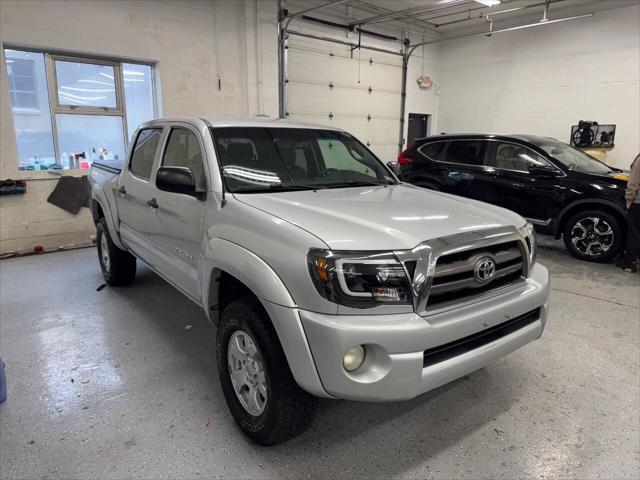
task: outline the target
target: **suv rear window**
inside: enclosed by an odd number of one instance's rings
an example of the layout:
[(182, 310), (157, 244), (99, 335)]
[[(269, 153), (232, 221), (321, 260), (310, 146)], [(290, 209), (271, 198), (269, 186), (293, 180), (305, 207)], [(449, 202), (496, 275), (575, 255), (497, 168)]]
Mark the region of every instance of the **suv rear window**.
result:
[(445, 161), (458, 164), (479, 165), (483, 165), (484, 149), (485, 142), (481, 140), (452, 140), (449, 145), (446, 152)]
[(447, 142), (445, 141), (439, 141), (425, 144), (418, 148), (418, 150), (422, 155), (434, 160), (439, 160), (442, 152)]

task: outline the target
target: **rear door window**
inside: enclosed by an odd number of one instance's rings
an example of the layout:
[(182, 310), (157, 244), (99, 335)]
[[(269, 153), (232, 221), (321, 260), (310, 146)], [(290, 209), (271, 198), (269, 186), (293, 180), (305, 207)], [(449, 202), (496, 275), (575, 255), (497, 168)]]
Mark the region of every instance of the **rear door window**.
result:
[(140, 130), (133, 149), (129, 166), (130, 172), (134, 175), (147, 181), (150, 177), (156, 153), (162, 133), (162, 129), (158, 128)]
[(483, 162), (486, 141), (481, 140), (452, 140), (447, 149), (444, 160), (451, 163), (482, 166)]

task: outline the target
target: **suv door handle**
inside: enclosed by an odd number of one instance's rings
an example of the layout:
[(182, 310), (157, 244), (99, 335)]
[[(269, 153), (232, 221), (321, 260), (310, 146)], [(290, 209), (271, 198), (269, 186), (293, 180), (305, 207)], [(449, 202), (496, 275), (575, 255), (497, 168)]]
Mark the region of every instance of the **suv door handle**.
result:
[(118, 193), (123, 196), (127, 194), (125, 186), (122, 186), (118, 189)]
[(497, 175), (497, 171), (493, 168), (485, 168), (485, 173), (492, 176), (496, 176)]
[(159, 205), (158, 204), (155, 198), (150, 199), (152, 200), (147, 201), (147, 205), (154, 209), (157, 209)]

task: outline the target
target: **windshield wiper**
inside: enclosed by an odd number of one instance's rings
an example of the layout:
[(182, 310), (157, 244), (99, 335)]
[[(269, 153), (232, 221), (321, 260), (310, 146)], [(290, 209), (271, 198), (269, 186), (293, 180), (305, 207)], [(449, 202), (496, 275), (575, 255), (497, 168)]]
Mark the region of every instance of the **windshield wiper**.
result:
[(267, 185), (262, 187), (240, 188), (234, 191), (233, 193), (257, 193), (272, 192), (299, 191), (303, 191), (314, 190), (327, 187), (321, 186), (301, 185), (295, 184), (291, 185), (275, 184)]
[(364, 181), (348, 181), (350, 182), (345, 182), (329, 184), (325, 184), (325, 188), (345, 188), (350, 187), (371, 186), (385, 186), (395, 184), (392, 182), (386, 182)]

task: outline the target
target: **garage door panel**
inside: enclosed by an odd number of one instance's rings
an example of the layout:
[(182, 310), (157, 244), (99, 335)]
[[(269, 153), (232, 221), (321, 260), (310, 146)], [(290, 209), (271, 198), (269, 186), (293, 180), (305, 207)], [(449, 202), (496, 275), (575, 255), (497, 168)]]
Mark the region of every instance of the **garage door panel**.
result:
[[(356, 50), (351, 54), (350, 47), (313, 39), (290, 36), (287, 65), (287, 113), (291, 119), (341, 128), (355, 136), (384, 161), (394, 160), (398, 151), (398, 135), (400, 124), (402, 65), (402, 57), (387, 53), (363, 50)], [(326, 31), (314, 26), (310, 31), (326, 36), (330, 36)], [(385, 46), (383, 41), (380, 46), (389, 49), (398, 47), (390, 42)]]
[[(399, 92), (401, 88), (401, 73), (398, 67), (377, 63), (369, 64), (367, 60), (363, 58), (359, 63), (357, 57), (353, 59), (337, 57), (331, 57), (327, 54), (323, 55), (290, 48), (288, 61), (289, 69), (287, 77), (289, 81), (293, 81), (324, 84), (328, 87), (329, 83), (339, 86), (347, 86), (360, 87), (366, 90), (370, 87), (375, 91)], [(358, 62), (361, 66), (358, 72)], [(359, 78), (361, 84), (357, 84)]]
[(366, 120), (368, 115), (400, 118), (400, 95), (387, 93), (369, 94), (366, 90), (350, 89), (324, 89), (314, 85), (292, 82), (288, 82), (289, 100), (288, 109), (290, 114), (307, 113), (319, 114), (324, 113), (328, 116), (330, 111), (335, 115), (341, 114), (360, 115)]
[(392, 161), (398, 154), (397, 121), (384, 119), (373, 120), (364, 124), (359, 118), (343, 117), (335, 117), (330, 121), (326, 116), (308, 115), (297, 115), (296, 120), (303, 122), (324, 125), (331, 127), (336, 127), (345, 130), (371, 149), (379, 158), (383, 159), (388, 158)]

